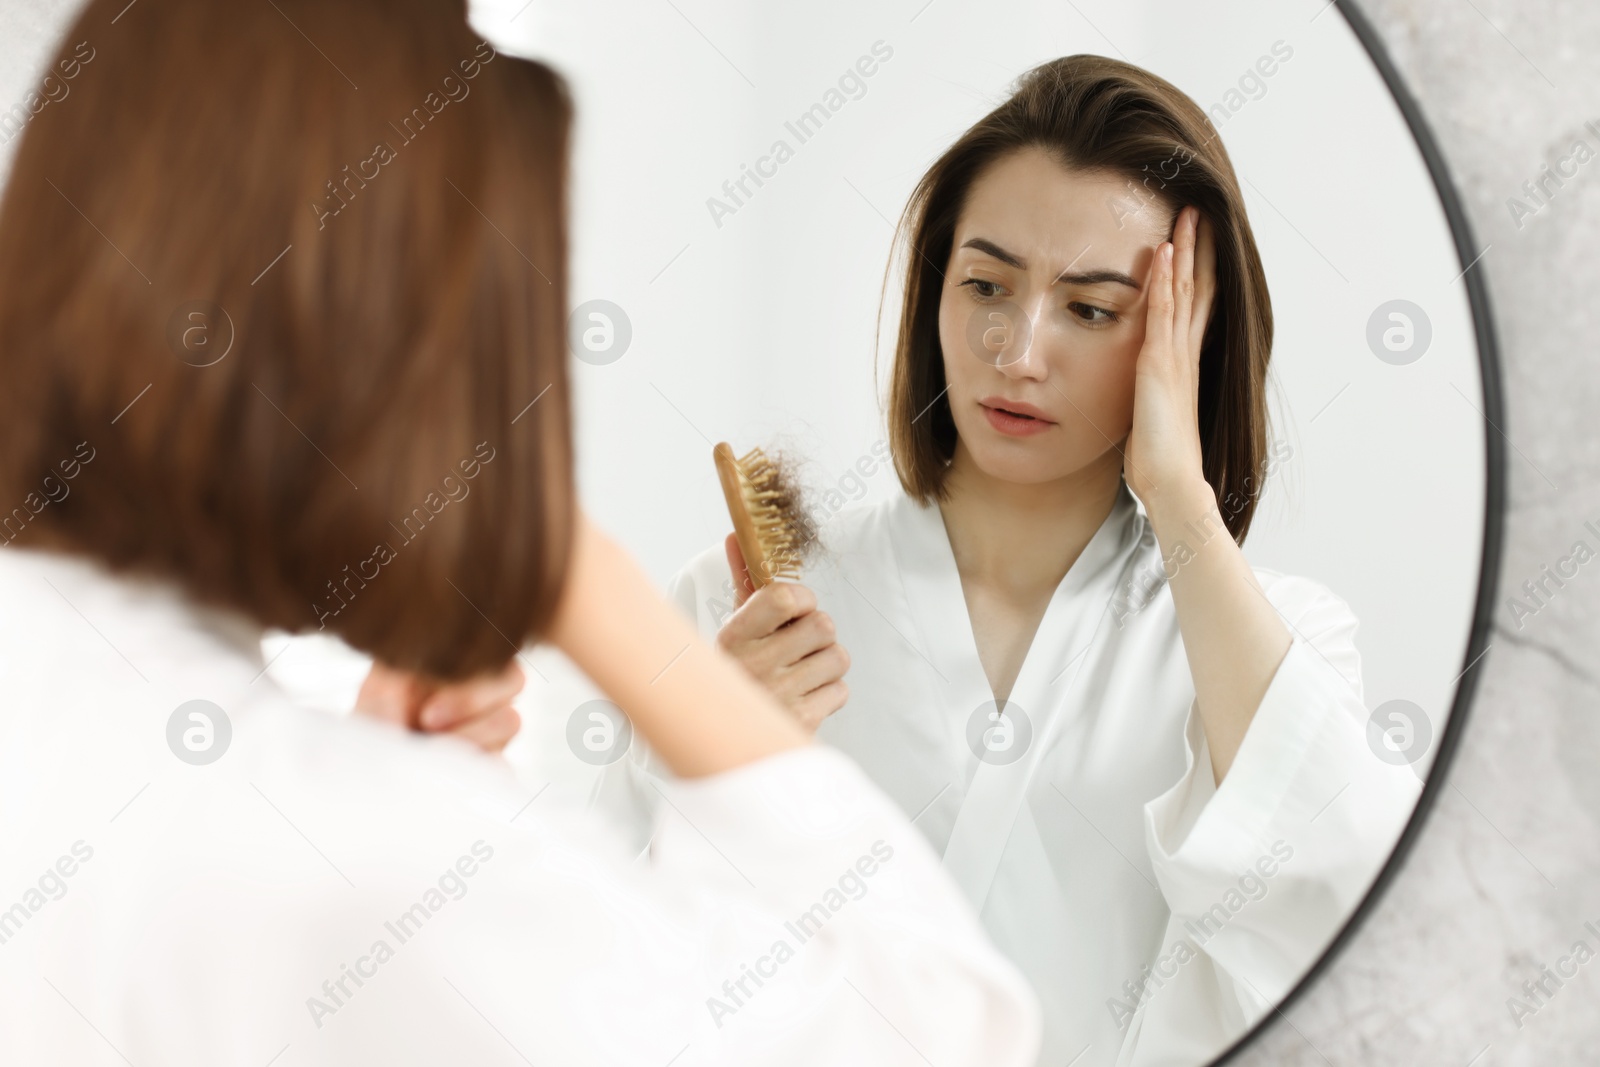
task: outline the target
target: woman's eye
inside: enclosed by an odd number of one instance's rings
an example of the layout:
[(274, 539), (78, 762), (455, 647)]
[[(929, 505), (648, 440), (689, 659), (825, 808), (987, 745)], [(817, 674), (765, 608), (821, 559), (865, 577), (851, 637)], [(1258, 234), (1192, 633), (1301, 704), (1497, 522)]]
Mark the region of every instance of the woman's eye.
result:
[(964, 287), (970, 287), (977, 296), (983, 299), (992, 299), (1000, 295), (1002, 288), (999, 283), (979, 278), (970, 278), (959, 284)]
[(1117, 321), (1117, 314), (1109, 310), (1079, 302), (1075, 302), (1068, 305), (1068, 310), (1082, 321), (1096, 324), (1113, 322)]

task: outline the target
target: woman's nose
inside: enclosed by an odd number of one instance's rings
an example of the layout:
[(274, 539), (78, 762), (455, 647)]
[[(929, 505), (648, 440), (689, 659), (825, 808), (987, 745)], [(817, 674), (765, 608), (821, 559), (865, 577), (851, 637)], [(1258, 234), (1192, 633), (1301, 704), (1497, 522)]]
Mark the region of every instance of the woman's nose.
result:
[(998, 350), (994, 365), (1007, 377), (1016, 380), (1043, 380), (1046, 372), (1044, 353), (1046, 334), (1040, 308), (1009, 303), (1002, 311), (1006, 332), (1005, 343)]
[(1014, 378), (1031, 378), (1042, 377), (1043, 362), (1036, 355), (1038, 318), (1036, 310), (1011, 301), (977, 307), (969, 321), (967, 332), (968, 347), (976, 358)]

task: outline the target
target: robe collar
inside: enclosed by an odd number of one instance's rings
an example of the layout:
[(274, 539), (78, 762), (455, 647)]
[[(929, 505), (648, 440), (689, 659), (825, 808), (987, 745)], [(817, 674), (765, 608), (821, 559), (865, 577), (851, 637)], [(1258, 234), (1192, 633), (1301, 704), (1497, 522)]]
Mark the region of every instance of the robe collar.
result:
[[(889, 524), (902, 586), (929, 662), (948, 690), (935, 703), (950, 716), (943, 726), (951, 732), (965, 763), (959, 808), (944, 849), (943, 866), (981, 913), (1025, 798), (1067, 720), (1092, 711), (1076, 693), (1076, 681), (1105, 631), (1113, 597), (1130, 580), (1135, 563), (1155, 540), (1146, 516), (1124, 481), (1110, 511), (1054, 591), (1005, 705), (997, 705), (980, 661), (961, 582), (940, 509), (903, 498), (892, 506)], [(1001, 711), (1013, 732), (1006, 743), (1016, 749), (997, 753), (984, 746), (983, 731)]]
[[(979, 659), (966, 601), (942, 513), (936, 502), (922, 504), (903, 494), (891, 503), (888, 518), (901, 584), (927, 656), (936, 673), (974, 707), (993, 697)], [(1016, 697), (1034, 659), (1033, 649), (1049, 647), (1051, 623), (1067, 614), (1066, 609), (1111, 568), (1122, 568), (1133, 549), (1145, 540), (1149, 525), (1141, 505), (1122, 479), (1109, 513), (1055, 589), (1012, 692)], [(1058, 678), (1066, 663), (1050, 672), (1050, 678)]]

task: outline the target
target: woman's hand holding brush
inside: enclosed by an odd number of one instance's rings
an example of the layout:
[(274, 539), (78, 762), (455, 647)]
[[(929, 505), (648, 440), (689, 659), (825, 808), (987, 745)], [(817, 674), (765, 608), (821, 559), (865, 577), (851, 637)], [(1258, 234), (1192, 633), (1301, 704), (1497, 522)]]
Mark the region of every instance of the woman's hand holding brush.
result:
[(736, 594), (736, 611), (726, 621), (716, 636), (717, 646), (740, 662), (793, 716), (808, 732), (814, 732), (824, 719), (845, 705), (849, 689), (843, 679), (850, 665), (848, 652), (836, 641), (833, 620), (817, 607), (817, 596), (801, 583), (778, 580), (755, 590), (736, 536), (729, 534), (725, 546)]

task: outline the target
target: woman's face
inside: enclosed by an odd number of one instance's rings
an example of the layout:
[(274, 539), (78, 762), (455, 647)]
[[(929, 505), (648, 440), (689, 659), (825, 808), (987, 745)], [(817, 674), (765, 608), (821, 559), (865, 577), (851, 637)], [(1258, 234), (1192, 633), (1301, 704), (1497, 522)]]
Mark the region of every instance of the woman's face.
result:
[(1145, 284), (1156, 248), (1168, 238), (1174, 211), (1137, 184), (1107, 172), (1068, 169), (1041, 149), (1028, 148), (1002, 157), (977, 176), (958, 219), (940, 299), (939, 331), (950, 406), (958, 435), (957, 462), (963, 449), (982, 474), (1012, 483), (1035, 484), (1072, 476), (1098, 463), (1122, 465), (1107, 453), (1119, 450), (1131, 427), (1136, 362), (1145, 332)]

